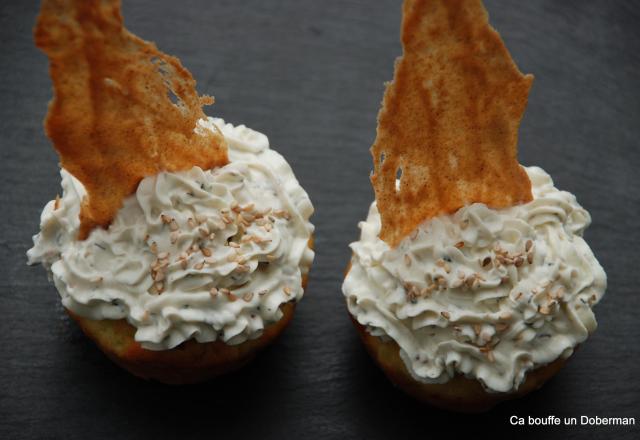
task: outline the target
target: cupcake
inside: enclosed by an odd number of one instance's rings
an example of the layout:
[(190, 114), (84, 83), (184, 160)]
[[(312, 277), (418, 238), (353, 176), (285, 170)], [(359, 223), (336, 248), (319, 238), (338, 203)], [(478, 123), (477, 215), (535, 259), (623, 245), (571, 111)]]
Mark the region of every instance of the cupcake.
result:
[[(29, 264), (42, 263), (53, 282), (68, 313), (109, 358), (138, 377), (174, 384), (198, 382), (242, 367), (281, 333), (293, 317), (295, 305), (302, 298), (313, 259), (313, 226), (309, 221), (314, 208), (286, 160), (269, 146), (267, 137), (242, 125), (236, 127), (220, 119), (204, 117), (193, 79), (179, 63), (123, 29), (117, 1), (97, 3), (72, 2), (61, 8), (56, 2), (44, 1), (35, 40), (51, 58), (55, 95), (45, 127), (61, 157), (62, 196), (47, 203), (41, 215), (40, 229), (28, 254)], [(79, 40), (96, 46), (96, 50), (117, 59), (121, 66), (88, 59), (83, 68), (106, 80), (96, 85), (108, 104), (118, 109), (84, 106), (89, 100), (81, 97), (84, 77), (72, 66), (61, 64), (58, 56), (72, 56)], [(107, 34), (129, 42), (121, 45), (116, 38), (95, 39), (96, 27), (75, 21), (73, 17), (86, 17)], [(143, 94), (165, 86), (182, 100), (175, 104), (166, 96)], [(127, 191), (129, 179), (135, 182), (110, 216), (111, 198)], [(74, 132), (83, 123), (84, 112), (93, 113), (92, 130)], [(84, 151), (73, 150), (67, 139), (84, 134)], [(73, 45), (63, 39), (69, 35), (58, 32), (61, 21), (76, 33)], [(64, 88), (74, 79), (74, 94)], [(121, 144), (123, 134), (131, 143)], [(157, 58), (165, 60), (156, 68)]]
[(365, 222), (360, 222), (361, 239), (351, 244), (352, 256), (342, 288), (352, 320), (368, 352), (393, 383), (413, 397), (441, 408), (469, 412), (485, 411), (501, 401), (525, 395), (539, 387), (561, 369), (568, 358), (597, 327), (592, 307), (600, 301), (606, 289), (606, 275), (582, 236), (592, 218), (571, 193), (556, 189), (549, 174), (537, 167), (522, 167), (517, 160), (517, 132), (533, 77), (519, 72), (498, 34), (489, 26), (487, 14), (479, 0), (458, 4), (443, 0), (406, 0), (403, 9), (402, 38), (404, 53), (397, 63), (393, 81), (387, 87), (378, 121), (377, 137), (372, 150), (375, 165), (372, 180), (376, 194)]
[(349, 312), (368, 351), (393, 382), (409, 394), (442, 408), (472, 411), (485, 410), (502, 400), (517, 397), (537, 388), (558, 371), (573, 352), (597, 327), (592, 307), (601, 299), (606, 287), (605, 273), (582, 236), (591, 219), (572, 194), (555, 188), (550, 176), (539, 167), (527, 167), (526, 171), (532, 182), (534, 201), (498, 211), (481, 204), (466, 205), (454, 214), (436, 217), (420, 225), (394, 249), (380, 239), (380, 215), (374, 202), (365, 221), (360, 223), (361, 237), (351, 245), (353, 256), (343, 286)]

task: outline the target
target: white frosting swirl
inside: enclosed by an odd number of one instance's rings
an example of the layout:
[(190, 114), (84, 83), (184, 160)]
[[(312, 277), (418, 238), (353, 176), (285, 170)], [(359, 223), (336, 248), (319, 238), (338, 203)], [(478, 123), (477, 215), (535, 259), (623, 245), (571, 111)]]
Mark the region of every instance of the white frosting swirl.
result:
[(235, 127), (219, 119), (199, 120), (199, 130), (220, 128), (228, 142), (230, 163), (223, 167), (205, 171), (197, 167), (185, 172), (164, 172), (141, 180), (135, 194), (127, 198), (108, 230), (96, 228), (85, 241), (77, 241), (80, 204), (85, 194), (82, 184), (65, 170), (61, 170), (63, 198), (47, 203), (41, 217), (41, 232), (34, 237), (34, 247), (28, 251), (29, 264), (41, 263), (48, 269), (61, 296), (63, 305), (75, 313), (93, 319), (125, 319), (138, 329), (134, 337), (145, 348), (153, 350), (169, 349), (191, 338), (201, 342), (221, 340), (229, 344), (238, 344), (261, 335), (265, 326), (281, 319), (280, 304), (300, 299), (303, 294), (302, 277), (308, 273), (315, 253), (307, 246), (315, 227), (308, 221), (314, 209), (307, 194), (299, 184), (285, 158), (269, 148), (267, 137), (242, 125)]
[(488, 391), (507, 392), (515, 390), (524, 381), (527, 371), (572, 354), (574, 347), (585, 340), (597, 326), (591, 307), (601, 299), (606, 287), (606, 275), (581, 235), (590, 222), (590, 216), (570, 193), (556, 189), (549, 175), (536, 166), (525, 169), (532, 180), (533, 202), (495, 211), (482, 204), (472, 204), (451, 215), (440, 216), (424, 223), (393, 250), (379, 238), (380, 218), (376, 205), (372, 204), (366, 222), (360, 222), (361, 239), (351, 244), (353, 255), (350, 270), (344, 281), (343, 290), (351, 314), (374, 335), (392, 338), (400, 346), (400, 354), (408, 370), (415, 379), (427, 383), (445, 383), (457, 374), (478, 379)]

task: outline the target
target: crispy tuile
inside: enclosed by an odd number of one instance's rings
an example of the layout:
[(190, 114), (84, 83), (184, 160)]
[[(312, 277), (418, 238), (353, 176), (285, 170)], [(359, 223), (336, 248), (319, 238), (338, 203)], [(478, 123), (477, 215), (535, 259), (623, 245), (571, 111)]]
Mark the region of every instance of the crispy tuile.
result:
[[(531, 183), (517, 159), (518, 128), (525, 108), (533, 76), (520, 73), (499, 35), (488, 23), (488, 15), (480, 0), (404, 0), (401, 38), (404, 54), (396, 62), (393, 82), (387, 85), (378, 119), (377, 137), (371, 149), (374, 162), (374, 172), (371, 177), (382, 222), (380, 237), (392, 246), (396, 245), (422, 222), (435, 216), (453, 212), (466, 205), (477, 202), (496, 208), (506, 207), (532, 200)], [(396, 177), (401, 183), (396, 190)]]
[(176, 58), (160, 52), (153, 43), (142, 40), (125, 29), (118, 0), (87, 1), (83, 0), (43, 0), (34, 35), (36, 44), (49, 57), (54, 93), (45, 122), (45, 129), (60, 157), (61, 165), (81, 181), (87, 190), (87, 196), (83, 202), (80, 215), (80, 240), (86, 238), (95, 226), (107, 227), (121, 206), (124, 198), (134, 192), (141, 178), (163, 171), (178, 171), (197, 166), (207, 169), (228, 163), (226, 144), (222, 133), (203, 130), (195, 131), (197, 121), (205, 116), (201, 106), (214, 103), (212, 98), (198, 95), (195, 89), (195, 80)]

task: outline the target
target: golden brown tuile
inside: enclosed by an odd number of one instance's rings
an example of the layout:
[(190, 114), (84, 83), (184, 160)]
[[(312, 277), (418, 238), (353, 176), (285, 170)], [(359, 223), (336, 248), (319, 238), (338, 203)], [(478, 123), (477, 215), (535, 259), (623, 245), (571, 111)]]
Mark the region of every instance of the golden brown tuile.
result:
[[(403, 54), (397, 61), (393, 81), (387, 85), (378, 119), (377, 137), (371, 149), (374, 163), (374, 172), (371, 177), (382, 222), (380, 237), (392, 246), (396, 245), (422, 222), (435, 216), (452, 212), (474, 202), (480, 202), (494, 208), (501, 208), (532, 200), (531, 183), (517, 159), (518, 128), (524, 111), (533, 77), (520, 73), (499, 35), (488, 23), (488, 15), (480, 0), (405, 0), (403, 8), (402, 36)], [(400, 178), (399, 190), (395, 188), (397, 174)]]
[(178, 59), (160, 52), (154, 44), (139, 38), (124, 29), (119, 0), (43, 0), (34, 35), (36, 44), (49, 57), (54, 93), (45, 122), (45, 129), (60, 157), (61, 165), (82, 182), (88, 192), (80, 212), (81, 224), (79, 238), (84, 240), (95, 226), (107, 227), (121, 206), (124, 198), (134, 192), (141, 178), (163, 171), (178, 171), (198, 166), (207, 169), (228, 163), (226, 144), (221, 132), (195, 131), (197, 121), (205, 116), (202, 107), (213, 102), (211, 97), (199, 96), (195, 89), (195, 81)]

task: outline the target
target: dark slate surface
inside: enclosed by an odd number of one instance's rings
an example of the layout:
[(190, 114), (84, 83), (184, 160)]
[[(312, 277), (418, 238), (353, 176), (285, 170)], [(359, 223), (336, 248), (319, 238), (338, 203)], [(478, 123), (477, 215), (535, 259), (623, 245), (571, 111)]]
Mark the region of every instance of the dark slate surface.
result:
[(200, 92), (215, 94), (218, 102), (209, 112), (267, 133), (273, 146), (287, 157), (316, 206), (317, 255), (309, 287), (292, 326), (274, 346), (240, 373), (200, 386), (170, 387), (138, 380), (112, 365), (65, 315), (41, 267), (27, 268), (25, 253), (37, 228), (41, 207), (60, 190), (56, 156), (40, 128), (51, 93), (45, 58), (32, 45), (31, 30), (37, 10), (36, 1), (4, 1), (0, 6), (0, 131), (3, 227), (0, 245), (0, 438), (142, 438), (146, 437), (273, 438), (405, 438), (472, 428), (474, 432), (552, 438), (638, 438), (638, 428), (587, 427), (522, 429), (509, 427), (508, 416), (640, 416), (640, 344), (637, 254), (638, 246), (640, 98), (640, 9), (637, 2), (532, 1), (528, 2), (487, 1), (491, 17), (523, 71), (537, 75), (521, 131), (521, 162), (540, 165), (551, 173), (559, 187), (574, 192), (594, 218), (586, 237), (609, 275), (609, 291), (596, 310), (600, 328), (558, 376), (537, 393), (478, 417), (450, 414), (419, 405), (396, 391), (367, 357), (347, 316), (340, 292), (342, 273), (350, 254), (346, 245), (357, 237), (356, 223), (363, 218), (373, 195), (367, 178), (371, 167), (368, 149), (375, 136), (375, 120), (385, 81), (392, 77), (393, 60), (399, 53), (400, 1), (337, 1), (173, 1), (130, 0), (123, 7), (129, 27), (144, 38), (156, 41), (160, 48), (179, 57), (199, 81)]

